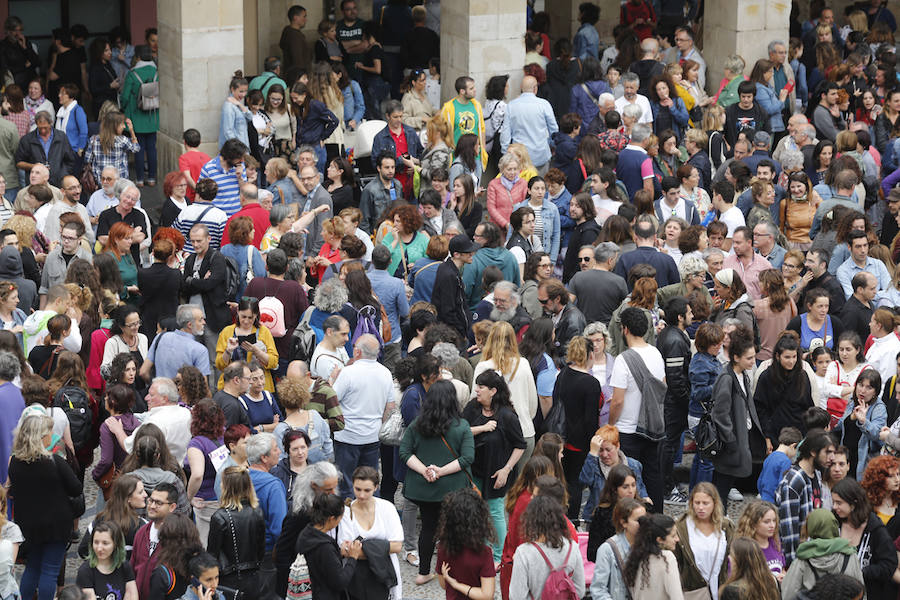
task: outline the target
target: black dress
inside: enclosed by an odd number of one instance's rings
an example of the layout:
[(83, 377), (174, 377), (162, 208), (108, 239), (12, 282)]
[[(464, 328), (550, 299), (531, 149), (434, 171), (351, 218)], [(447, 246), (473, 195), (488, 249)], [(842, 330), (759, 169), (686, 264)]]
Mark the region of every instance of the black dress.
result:
[(93, 108), (92, 115), (96, 116), (98, 111), (105, 101), (110, 101), (118, 106), (118, 90), (109, 85), (116, 80), (116, 75), (115, 71), (109, 63), (94, 63), (90, 68), (88, 75), (88, 83), (93, 100), (92, 104)]
[(506, 490), (513, 480), (511, 476), (507, 478), (506, 484), (495, 490), (492, 475), (504, 466), (515, 449), (525, 449), (526, 445), (517, 414), (508, 407), (501, 407), (490, 417), (484, 416), (481, 404), (476, 400), (471, 400), (463, 412), (463, 418), (473, 427), (483, 425), (493, 420), (497, 422), (497, 427), (492, 431), (481, 433), (474, 437), (475, 447), (475, 456), (471, 467), (472, 475), (478, 483), (482, 483), (482, 494), (487, 499), (505, 497)]
[(353, 208), (358, 207), (358, 202), (354, 202), (354, 197), (353, 188), (348, 185), (343, 185), (331, 192), (333, 208), (332, 214), (337, 215), (345, 208)]
[(147, 268), (138, 270), (138, 286), (141, 291), (141, 318), (142, 322), (141, 329), (150, 342), (156, 334), (158, 322), (165, 317), (174, 317), (179, 304), (179, 291), (182, 280), (181, 273), (176, 269), (170, 267), (164, 263), (156, 262)]

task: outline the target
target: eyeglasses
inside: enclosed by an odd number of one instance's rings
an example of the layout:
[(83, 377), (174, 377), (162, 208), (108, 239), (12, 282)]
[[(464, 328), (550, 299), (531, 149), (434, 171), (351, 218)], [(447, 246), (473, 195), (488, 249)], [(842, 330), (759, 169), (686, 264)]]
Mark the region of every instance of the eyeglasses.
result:
[(579, 257), (578, 260), (580, 262), (590, 262), (592, 259), (592, 257)]
[(538, 266), (538, 267), (543, 268), (550, 268), (553, 266), (552, 263), (540, 263)]
[(142, 323), (139, 319), (138, 321), (130, 323), (125, 323), (125, 327), (139, 327)]
[(115, 177), (105, 176), (101, 176), (101, 181), (106, 182), (110, 182), (115, 181), (118, 179)]
[(67, 236), (65, 235), (61, 235), (60, 238), (63, 241), (78, 241), (78, 237)]
[(796, 265), (788, 263), (784, 262), (786, 263), (783, 263), (783, 268), (796, 269), (800, 270), (801, 266), (800, 265)]
[(538, 298), (538, 302), (543, 305), (549, 302), (551, 300), (548, 298), (546, 299), (542, 299)]
[(166, 500), (161, 500), (150, 497), (147, 501), (148, 504), (154, 506), (162, 506), (168, 504), (175, 504)]

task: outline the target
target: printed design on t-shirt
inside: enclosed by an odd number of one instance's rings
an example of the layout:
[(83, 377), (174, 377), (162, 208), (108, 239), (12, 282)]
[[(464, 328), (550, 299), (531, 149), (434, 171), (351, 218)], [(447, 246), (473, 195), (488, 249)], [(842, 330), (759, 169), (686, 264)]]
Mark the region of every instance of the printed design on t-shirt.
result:
[(755, 130), (757, 128), (755, 120), (753, 117), (744, 117), (738, 116), (736, 120), (737, 130), (740, 131), (746, 129), (751, 129)]
[(472, 134), (476, 133), (476, 122), (474, 113), (467, 111), (461, 111), (459, 114), (457, 125), (462, 134)]
[(107, 592), (102, 600), (122, 600), (122, 591), (115, 588), (111, 583), (106, 583)]

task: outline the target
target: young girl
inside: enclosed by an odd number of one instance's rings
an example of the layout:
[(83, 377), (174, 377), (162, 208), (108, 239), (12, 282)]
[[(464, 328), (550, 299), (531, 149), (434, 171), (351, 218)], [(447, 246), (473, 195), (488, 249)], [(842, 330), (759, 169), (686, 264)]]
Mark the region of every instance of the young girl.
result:
[(438, 583), (446, 591), (446, 600), (490, 600), (494, 597), (495, 579), (493, 556), (489, 544), (496, 536), (487, 504), (473, 489), (463, 488), (447, 495), (443, 501), (436, 536), (441, 540), (438, 548), (437, 561)]
[(764, 556), (756, 542), (748, 537), (739, 537), (733, 542), (729, 557), (731, 568), (731, 573), (727, 581), (720, 591), (720, 599), (725, 600), (780, 600), (781, 597), (776, 584), (767, 568)]
[(270, 155), (271, 151), (270, 145), (274, 134), (274, 128), (272, 125), (272, 120), (264, 110), (265, 100), (260, 90), (253, 90), (248, 93), (246, 101), (251, 116), (250, 121), (257, 135), (257, 139), (251, 141), (251, 154), (263, 165), (266, 161), (263, 155)]
[(191, 577), (192, 583), (187, 589), (181, 600), (225, 600), (224, 594), (218, 590), (220, 568), (214, 556), (206, 552), (202, 552), (190, 559), (188, 566)]
[(683, 596), (677, 561), (673, 552), (679, 540), (673, 519), (665, 514), (644, 515), (639, 520), (639, 528), (635, 542), (625, 564), (624, 580), (630, 591), (632, 600), (682, 600)]
[(832, 361), (832, 356), (830, 351), (822, 345), (811, 352), (807, 358), (815, 374), (818, 391), (817, 397), (813, 399), (814, 405), (821, 408), (827, 408), (827, 401), (828, 397), (825, 386), (827, 370)]
[(87, 562), (83, 563), (77, 572), (76, 581), (79, 587), (92, 598), (102, 599), (110, 596), (127, 600), (138, 600), (138, 592), (133, 568), (125, 559), (125, 540), (121, 530), (114, 522), (106, 521), (98, 524), (94, 527), (91, 537), (91, 546)]
[(305, 556), (308, 565), (313, 597), (322, 599), (333, 600), (344, 597), (350, 585), (356, 566), (356, 561), (362, 556), (362, 544), (359, 540), (345, 541), (340, 548), (330, 533), (342, 522), (344, 507), (341, 497), (329, 494), (321, 494), (315, 498), (310, 513), (311, 521), (302, 532), (298, 539), (297, 551)]
[(850, 449), (850, 473), (856, 473), (856, 480), (861, 480), (868, 460), (876, 455), (882, 446), (879, 433), (886, 424), (887, 414), (886, 408), (879, 395), (882, 389), (881, 377), (875, 369), (867, 369), (858, 375), (850, 402), (846, 407), (844, 414), (833, 429), (840, 437), (840, 444)]
[(624, 564), (635, 542), (640, 525), (638, 520), (647, 514), (644, 505), (635, 499), (623, 498), (617, 502), (613, 513), (613, 517), (617, 534), (603, 543), (597, 553), (592, 580), (590, 587), (591, 597), (600, 600), (607, 598), (621, 598), (627, 596), (623, 575)]
[(853, 331), (846, 331), (838, 337), (838, 360), (831, 362), (826, 369), (824, 386), (819, 388), (823, 390), (826, 400), (826, 408), (832, 416), (831, 428), (834, 428), (843, 415), (856, 383), (858, 377), (863, 370), (871, 367), (863, 358), (861, 341), (857, 333)]
[(719, 586), (723, 584), (727, 575), (726, 559), (729, 546), (734, 534), (734, 525), (724, 516), (724, 507), (716, 488), (711, 483), (700, 483), (691, 491), (688, 501), (688, 511), (677, 520), (676, 529), (679, 540), (675, 549), (682, 585), (686, 591), (710, 589), (712, 600), (716, 600)]
[(785, 558), (781, 550), (778, 528), (779, 524), (776, 507), (767, 501), (755, 500), (745, 507), (738, 522), (737, 535), (755, 541), (762, 553), (765, 561), (772, 575), (780, 582), (783, 578), (785, 571)]
[(587, 551), (589, 557), (595, 556), (599, 546), (615, 533), (613, 514), (614, 507), (618, 501), (624, 498), (637, 498), (637, 480), (635, 474), (626, 464), (620, 463), (610, 469), (603, 489), (598, 499), (597, 506), (593, 514), (590, 525)]
[(724, 108), (716, 104), (705, 109), (701, 126), (708, 136), (708, 152), (714, 169), (718, 169), (726, 159), (726, 153), (730, 150), (724, 136), (725, 114)]

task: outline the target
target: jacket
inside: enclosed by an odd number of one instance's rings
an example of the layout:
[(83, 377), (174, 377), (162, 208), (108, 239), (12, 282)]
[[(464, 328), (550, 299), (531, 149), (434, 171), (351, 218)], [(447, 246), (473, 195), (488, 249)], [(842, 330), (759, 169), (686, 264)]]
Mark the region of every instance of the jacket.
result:
[(317, 256), (324, 242), (322, 231), (322, 226), (326, 220), (334, 216), (332, 200), (330, 193), (320, 184), (313, 191), (312, 198), (307, 198), (309, 207), (308, 210), (305, 206), (298, 206), (298, 211), (301, 213), (309, 210), (313, 210), (320, 206), (324, 205), (328, 205), (328, 210), (317, 214), (312, 222), (307, 228), (309, 233), (306, 237), (305, 256)]
[(887, 426), (887, 409), (879, 397), (868, 406), (866, 413), (866, 421), (864, 425), (860, 424), (858, 420), (848, 420), (856, 406), (856, 401), (848, 401), (843, 417), (834, 428), (834, 432), (840, 432), (841, 444), (844, 444), (844, 436), (846, 432), (846, 428), (854, 426), (860, 428), (860, 436), (857, 449), (857, 468), (856, 479), (861, 481), (866, 466), (870, 458), (877, 456), (880, 452), (882, 445), (879, 435), (881, 428)]
[(227, 100), (222, 105), (218, 139), (218, 145), (220, 149), (228, 139), (237, 139), (249, 148), (250, 144), (248, 128), (248, 123), (252, 117), (251, 113), (242, 111), (241, 107)]
[[(226, 303), (225, 285), (227, 273), (226, 257), (216, 250), (209, 249), (203, 258), (196, 279), (193, 275), (197, 255), (193, 254), (188, 257), (184, 266), (184, 276), (181, 293), (189, 301), (193, 295), (200, 293), (208, 326), (214, 331), (219, 331), (231, 322), (231, 313)], [(210, 277), (205, 277), (208, 272)]]
[[(716, 381), (712, 393), (712, 408), (711, 415), (723, 447), (722, 451), (712, 460), (716, 471), (739, 478), (750, 476), (754, 464), (762, 462), (765, 456), (765, 440), (753, 398), (746, 393), (752, 390), (750, 378), (743, 373), (744, 385), (742, 389), (732, 368), (726, 368)], [(747, 423), (748, 415), (751, 421), (751, 427), (748, 432)]]
[[(442, 227), (441, 232), (442, 234), (452, 227), (455, 227), (459, 233), (463, 233), (464, 229), (458, 218), (453, 210), (445, 207), (443, 207), (440, 214)], [(430, 237), (438, 234), (430, 219), (424, 218), (423, 229)]]
[(420, 189), (424, 186), (430, 185), (431, 181), (431, 175), (434, 169), (439, 168), (449, 169), (452, 161), (452, 151), (443, 140), (439, 139), (434, 145), (423, 151), (420, 160), (421, 167), (420, 174), (421, 182)]
[[(571, 87), (569, 112), (577, 113), (582, 118), (582, 126), (585, 127), (590, 124), (599, 112), (599, 108), (597, 104), (597, 100), (601, 94), (611, 92), (608, 84), (602, 80), (595, 80), (582, 83), (577, 83)], [(578, 56), (576, 52), (573, 56)], [(586, 86), (588, 91), (584, 91)]]
[[(544, 251), (550, 254), (551, 262), (555, 264), (558, 256), (561, 242), (561, 229), (559, 212), (557, 207), (549, 198), (545, 196), (540, 211), (543, 224), (543, 231), (541, 240)], [(514, 206), (514, 210), (524, 206), (528, 206), (528, 199)]]
[(758, 339), (758, 328), (753, 310), (753, 304), (748, 294), (744, 294), (727, 308), (719, 308), (714, 310), (711, 316), (710, 320), (721, 325), (726, 319), (735, 318), (741, 321), (748, 329), (754, 333), (754, 337)]
[(554, 155), (550, 163), (551, 167), (560, 169), (566, 174), (568, 179), (569, 170), (575, 168), (579, 168), (576, 161), (576, 156), (578, 145), (578, 141), (568, 134), (558, 131), (552, 134), (552, 141), (555, 149)]
[(487, 208), (491, 221), (499, 227), (502, 231), (506, 231), (509, 224), (510, 216), (514, 209), (513, 207), (527, 200), (527, 181), (523, 178), (517, 179), (510, 190), (505, 187), (500, 177), (490, 180), (487, 189)]
[(814, 405), (812, 396), (810, 381), (801, 367), (792, 377), (799, 378), (797, 382), (786, 383), (780, 380), (772, 364), (758, 375), (758, 382), (755, 388), (754, 400), (762, 427), (764, 436), (772, 442), (773, 447), (777, 447), (777, 442), (781, 429), (788, 426), (795, 427), (803, 431), (802, 414)]
[[(689, 117), (688, 112), (681, 98), (672, 98), (673, 105), (667, 108), (671, 115), (671, 126), (676, 135), (677, 140), (681, 141), (683, 133), (689, 122)], [(658, 118), (659, 113), (665, 109), (658, 102), (650, 101), (654, 124), (654, 132), (658, 135), (662, 132), (657, 130)]]
[(834, 552), (826, 555), (807, 559), (798, 559), (792, 562), (782, 581), (781, 588), (783, 600), (800, 600), (802, 593), (811, 589), (822, 575), (829, 574), (844, 574), (864, 584), (864, 579), (858, 558), (838, 552)]
[(349, 593), (354, 600), (381, 600), (390, 594), (391, 589), (398, 584), (397, 575), (392, 562), (390, 550), (390, 540), (375, 538), (369, 538), (361, 541), (366, 560), (357, 562), (350, 586)]
[(151, 82), (157, 75), (157, 67), (153, 62), (145, 61), (138, 61), (125, 77), (120, 96), (121, 107), (127, 118), (131, 118), (135, 133), (140, 134), (156, 133), (159, 129), (160, 115), (160, 110), (145, 111), (139, 108), (138, 104), (141, 84)]
[(355, 570), (357, 561), (352, 558), (342, 558), (336, 540), (329, 535), (320, 531), (310, 524), (304, 528), (297, 540), (297, 551), (305, 557), (307, 562), (312, 590), (312, 596), (318, 600), (343, 600), (347, 597), (347, 593)]
[(893, 127), (893, 125), (890, 120), (884, 112), (881, 112), (876, 118), (873, 126), (875, 137), (875, 145), (879, 152), (884, 154), (889, 142), (892, 138), (891, 134)]
[[(373, 167), (377, 167), (376, 161), (379, 156), (386, 153), (391, 156), (397, 156), (396, 145), (392, 135), (388, 126), (385, 126), (382, 130), (375, 135), (372, 142), (371, 159)], [(405, 124), (401, 124), (401, 126), (407, 142), (408, 153), (411, 158), (420, 158), (424, 151), (419, 136), (413, 128)], [(402, 165), (397, 164), (398, 172)]]
[[(606, 478), (600, 466), (599, 456), (588, 454), (583, 464), (579, 477), (579, 482), (588, 487), (590, 491), (584, 507), (583, 516), (584, 520), (590, 521), (593, 513), (606, 482)], [(621, 448), (618, 452), (618, 459), (620, 464), (625, 464), (635, 473), (638, 498), (647, 498), (648, 494), (642, 478), (642, 466), (640, 462), (625, 455)], [(588, 557), (592, 555), (589, 548)]]
[(39, 137), (38, 129), (34, 129), (22, 137), (19, 141), (15, 154), (15, 162), (43, 163), (48, 165), (50, 172), (49, 184), (59, 187), (64, 176), (73, 173), (74, 165), (76, 156), (65, 133), (59, 130), (53, 130), (48, 153), (45, 153)]
[[(595, 556), (594, 571), (590, 586), (590, 597), (594, 600), (611, 600), (629, 597), (629, 592), (624, 581), (624, 576), (619, 565), (618, 559), (610, 544), (614, 543), (623, 561), (626, 561), (631, 549), (630, 545), (624, 533), (619, 533), (601, 545)], [(590, 554), (587, 559), (591, 559)]]
[(259, 506), (266, 520), (266, 530), (265, 534), (266, 550), (270, 551), (274, 546), (281, 532), (282, 524), (287, 513), (286, 491), (280, 480), (267, 472), (249, 468), (250, 477), (259, 501)]
[(374, 233), (379, 219), (391, 203), (398, 199), (403, 199), (403, 185), (396, 179), (391, 180), (389, 189), (385, 187), (380, 176), (377, 176), (363, 188), (359, 207), (362, 213), (362, 219), (359, 226), (368, 233)]
[[(71, 112), (65, 127), (65, 132), (73, 149), (76, 153), (86, 148), (88, 138), (88, 125), (86, 112), (81, 105), (74, 101)], [(57, 123), (62, 124), (58, 120)]]
[(9, 281), (17, 285), (18, 289), (19, 300), (18, 307), (27, 314), (31, 314), (32, 307), (37, 308), (37, 287), (33, 281), (25, 278), (23, 268), (21, 254), (14, 246), (8, 246), (0, 250), (0, 280)]
[(262, 510), (245, 505), (239, 510), (220, 508), (211, 516), (207, 551), (217, 558), (220, 566), (220, 576), (238, 575), (245, 571), (256, 571), (265, 555), (265, 541), (266, 525)]
[(575, 224), (569, 239), (569, 246), (573, 248), (573, 251), (567, 253), (564, 259), (563, 278), (563, 283), (567, 284), (578, 270), (578, 263), (577, 261), (578, 251), (583, 245), (592, 244), (597, 239), (601, 232), (600, 226), (595, 219), (589, 219), (579, 224)]
[(568, 302), (564, 307), (555, 327), (555, 337), (558, 352), (561, 356), (565, 355), (567, 346), (569, 342), (573, 337), (581, 335), (587, 324), (583, 313), (577, 308), (573, 302)]
[(892, 576), (898, 565), (897, 555), (891, 535), (888, 529), (874, 512), (870, 512), (857, 552), (866, 588), (866, 600), (896, 600), (898, 587), (892, 580)]
[(141, 301), (141, 332), (150, 338), (156, 335), (158, 322), (165, 317), (174, 317), (178, 307), (179, 290), (182, 282), (182, 274), (177, 270), (161, 262), (157, 262), (145, 269), (138, 269), (138, 285), (142, 292)]
[(757, 82), (755, 99), (768, 117), (768, 124), (769, 128), (772, 133), (780, 132), (785, 130), (784, 124), (782, 116), (783, 105), (774, 89), (770, 87)]
[(134, 538), (133, 548), (130, 561), (135, 573), (135, 581), (141, 598), (149, 598), (150, 577), (152, 573), (157, 565), (159, 555), (154, 552), (155, 556), (150, 554), (149, 548), (150, 538), (150, 530), (153, 524), (148, 522), (137, 531)]
[(481, 281), (482, 274), (485, 268), (492, 265), (498, 267), (503, 273), (504, 279), (519, 285), (521, 280), (519, 266), (514, 256), (506, 249), (501, 247), (493, 248), (484, 247), (475, 252), (472, 263), (465, 267), (462, 278), (469, 307), (474, 308), (482, 298)]
[(691, 389), (691, 394), (689, 406), (689, 416), (699, 417), (703, 414), (704, 406), (709, 406), (712, 396), (712, 392), (721, 370), (721, 365), (716, 357), (704, 352), (698, 351), (692, 356), (688, 370)]
[(305, 119), (298, 123), (296, 138), (297, 146), (305, 144), (316, 146), (322, 141), (330, 137), (339, 124), (337, 117), (327, 108), (325, 104), (317, 100), (310, 100), (309, 111)]
[[(675, 527), (679, 540), (674, 551), (681, 577), (682, 588), (687, 591), (700, 589), (709, 585), (697, 567), (693, 551), (690, 547), (687, 520), (688, 516), (686, 512), (676, 522)], [(731, 543), (735, 533), (735, 525), (726, 517), (721, 525), (725, 535), (725, 551), (721, 556), (725, 557), (729, 556)], [(728, 577), (727, 561), (723, 559), (723, 564), (719, 572), (717, 587), (722, 585)]]
[[(694, 202), (688, 199), (684, 199), (686, 220), (691, 225), (699, 225), (700, 221), (699, 212)], [(663, 212), (662, 198), (656, 200), (654, 204), (656, 216), (660, 223), (664, 223), (668, 217)]]
[(681, 408), (686, 408), (690, 400), (690, 392), (689, 369), (691, 357), (691, 348), (690, 339), (685, 332), (674, 326), (667, 326), (660, 333), (657, 339), (656, 345), (665, 362), (665, 378), (667, 389), (665, 402)]
[[(46, 294), (51, 286), (65, 282), (68, 266), (62, 255), (62, 246), (58, 244), (51, 252), (47, 254), (41, 276), (41, 285), (39, 289), (39, 294)], [(90, 252), (79, 245), (76, 251), (75, 257), (92, 262), (92, 256)]]

